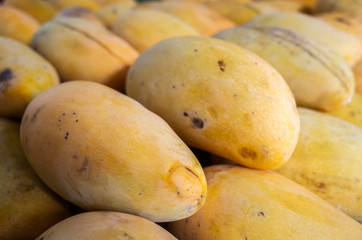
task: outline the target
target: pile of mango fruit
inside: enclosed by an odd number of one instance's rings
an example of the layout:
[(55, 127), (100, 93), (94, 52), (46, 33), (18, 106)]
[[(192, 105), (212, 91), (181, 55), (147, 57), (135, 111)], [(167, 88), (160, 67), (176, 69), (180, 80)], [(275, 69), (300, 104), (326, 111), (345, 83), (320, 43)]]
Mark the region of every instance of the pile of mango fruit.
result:
[(362, 240), (362, 0), (155, 0), (147, 1), (125, 0), (3, 0), (0, 6), (0, 240), (144, 239), (215, 240)]

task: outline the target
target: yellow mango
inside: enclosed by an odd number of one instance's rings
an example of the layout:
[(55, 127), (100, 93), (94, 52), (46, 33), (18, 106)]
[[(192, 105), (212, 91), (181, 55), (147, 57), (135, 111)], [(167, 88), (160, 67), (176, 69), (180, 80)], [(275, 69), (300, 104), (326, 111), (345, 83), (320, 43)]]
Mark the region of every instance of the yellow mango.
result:
[(110, 239), (130, 240), (135, 239), (143, 240), (147, 239), (162, 240), (177, 240), (174, 236), (158, 225), (144, 218), (137, 216), (120, 212), (106, 211), (96, 211), (92, 212), (88, 212), (79, 214), (66, 219), (52, 227), (35, 239), (40, 240), (44, 239), (49, 240), (74, 240), (85, 239), (89, 240)]
[(33, 35), (39, 27), (40, 25), (38, 21), (30, 15), (23, 11), (14, 7), (4, 5), (0, 5), (0, 36), (8, 37), (23, 43), (26, 44), (30, 44)]
[(100, 18), (103, 23), (107, 28), (112, 29), (113, 26), (117, 19), (123, 15), (123, 14), (132, 9), (133, 9), (134, 6), (130, 6), (122, 4), (110, 4), (112, 5), (107, 5), (99, 9), (96, 14)]
[(0, 211), (0, 239), (5, 240), (12, 240), (33, 239), (50, 227), (68, 216), (68, 205), (66, 201), (61, 198), (48, 188), (38, 177), (29, 164), (24, 154), (20, 141), (20, 123), (8, 120), (4, 118), (0, 118)]
[(77, 17), (93, 22), (102, 26), (104, 26), (103, 23), (103, 22), (94, 11), (88, 9), (83, 7), (68, 7), (58, 12), (55, 18), (63, 17), (67, 18), (68, 17)]
[(257, 16), (247, 23), (246, 24), (247, 26), (260, 27), (271, 26), (290, 30), (307, 39), (320, 42), (331, 48), (342, 56), (348, 62), (350, 66), (354, 65), (362, 55), (362, 44), (359, 38), (352, 34), (338, 28), (319, 18), (307, 14), (295, 12), (283, 12), (276, 12)]
[(21, 118), (24, 111), (27, 105), (36, 95), (49, 88), (59, 83), (59, 77), (54, 67), (45, 59), (28, 46), (12, 39), (3, 37), (0, 37), (0, 50), (1, 54), (0, 63), (0, 117), (10, 117)]
[(190, 146), (202, 149), (224, 157), (249, 167), (267, 169), (276, 168), (288, 160), (296, 144), (299, 130), (299, 119), (296, 111), (294, 98), (287, 84), (278, 72), (265, 61), (253, 53), (234, 44), (214, 38), (202, 36), (185, 36), (166, 39), (156, 44), (144, 51), (129, 70), (126, 83), (126, 94), (135, 99), (152, 111), (164, 118), (184, 141)]
[(203, 2), (203, 5), (214, 11), (231, 20), (238, 25), (246, 23), (248, 21), (259, 14), (260, 14), (259, 10), (241, 2), (227, 1), (205, 1), (207, 2)]
[(47, 0), (47, 2), (48, 2), (54, 6), (59, 10), (61, 10), (70, 7), (82, 7), (93, 11), (97, 11), (100, 7), (99, 3), (95, 0)]
[(40, 0), (5, 0), (4, 3), (5, 6), (12, 6), (26, 12), (30, 15), (36, 19), (41, 23), (43, 23), (51, 19), (55, 16), (58, 11), (58, 9), (49, 2), (48, 1)]
[(32, 43), (33, 48), (51, 62), (58, 71), (62, 81), (83, 80), (98, 82), (111, 87), (122, 91), (124, 87), (124, 80), (129, 67), (138, 56), (138, 52), (127, 42), (116, 35), (99, 24), (94, 23), (83, 19), (69, 17), (67, 18), (57, 18), (41, 26), (35, 34)]
[(281, 175), (272, 171), (258, 170), (249, 169), (234, 165), (215, 165), (204, 168), (208, 186), (208, 195), (203, 207), (193, 215), (185, 219), (169, 223), (167, 228), (180, 240), (242, 240), (246, 239), (257, 240), (278, 240), (282, 239), (305, 240), (315, 239), (322, 240), (358, 240), (362, 239), (362, 226), (357, 222), (321, 198), (305, 188)]
[(137, 5), (138, 3), (138, 1), (134, 0), (96, 0), (96, 2), (98, 2), (101, 6), (102, 7), (103, 7), (115, 4), (117, 5), (118, 4), (127, 6), (132, 7)]
[(361, 174), (362, 170), (362, 129), (357, 127), (352, 124), (329, 115), (325, 113), (303, 108), (299, 108), (298, 110), (301, 121), (300, 137), (294, 152), (288, 162), (280, 168), (276, 170), (281, 174), (297, 182), (323, 198), (350, 216), (362, 222), (362, 178)]
[(223, 29), (235, 26), (235, 23), (227, 18), (205, 6), (200, 3), (194, 2), (184, 1), (156, 1), (146, 5), (139, 5), (139, 7), (156, 9), (164, 11), (177, 17), (194, 27), (195, 29), (203, 35), (209, 36)]
[(137, 102), (123, 94), (102, 84), (86, 81), (72, 81), (63, 83), (44, 92), (32, 101), (27, 108), (21, 123), (21, 138), (24, 151), (31, 165), (43, 181), (52, 189), (68, 201), (86, 210), (112, 210), (130, 213), (141, 216), (156, 222), (170, 221), (187, 217), (197, 211), (203, 204), (207, 190), (204, 173), (198, 160), (187, 146), (175, 133), (163, 119), (149, 111)]
[(112, 28), (113, 32), (114, 32), (133, 46), (138, 52), (142, 52), (153, 45), (165, 39), (173, 37), (199, 35), (198, 31), (192, 26), (172, 15), (162, 11), (151, 9), (136, 9), (125, 12), (122, 16), (117, 19)]
[(314, 41), (303, 36), (292, 30), (269, 26), (253, 26), (243, 25), (243, 26), (231, 28), (217, 33), (214, 37), (235, 43), (254, 52), (267, 61), (282, 75), (294, 94), (298, 106), (302, 106), (325, 111), (331, 111), (339, 108), (347, 104), (351, 99), (354, 93), (354, 76), (351, 68), (342, 56), (320, 42)]

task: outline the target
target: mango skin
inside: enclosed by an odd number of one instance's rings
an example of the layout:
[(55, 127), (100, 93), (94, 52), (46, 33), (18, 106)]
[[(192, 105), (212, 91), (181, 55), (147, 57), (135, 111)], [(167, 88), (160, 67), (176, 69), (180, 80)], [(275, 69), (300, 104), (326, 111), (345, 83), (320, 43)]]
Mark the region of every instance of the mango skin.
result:
[(362, 97), (361, 93), (356, 92), (353, 96), (352, 100), (346, 105), (341, 108), (337, 109), (333, 111), (327, 112), (328, 114), (348, 122), (353, 124), (360, 128), (362, 128)]
[(295, 101), (286, 83), (279, 73), (266, 62), (255, 54), (236, 45), (217, 39), (201, 36), (186, 36), (166, 39), (144, 51), (132, 66), (128, 74), (126, 84), (126, 94), (135, 99), (152, 111), (164, 118), (184, 141), (189, 145), (224, 157), (249, 167), (254, 168), (269, 169), (276, 168), (288, 160), (296, 144), (299, 130), (299, 120), (295, 105)]
[(58, 11), (58, 9), (49, 2), (48, 1), (40, 0), (25, 0), (27, 1), (19, 0), (5, 0), (4, 3), (5, 6), (12, 6), (26, 12), (30, 15), (37, 19), (40, 23), (44, 23), (48, 21), (54, 17)]
[(324, 113), (304, 108), (298, 108), (299, 115), (301, 120), (301, 125), (299, 141), (291, 157), (288, 162), (276, 171), (281, 174), (297, 182), (318, 195), (356, 220), (362, 221), (362, 158), (362, 129), (352, 124)]
[(32, 101), (26, 111), (21, 123), (21, 135), (22, 145), (31, 165), (43, 181), (52, 189), (68, 201), (86, 210), (112, 210), (132, 213), (157, 222), (169, 221), (186, 217), (197, 211), (203, 204), (207, 190), (205, 178), (200, 164), (192, 152), (167, 124), (163, 119), (146, 109), (140, 104), (123, 94), (101, 84), (87, 81), (74, 81), (61, 84), (45, 92)]
[(99, 24), (82, 19), (69, 17), (70, 18), (57, 18), (52, 20), (41, 26), (35, 34), (31, 44), (34, 49), (50, 61), (58, 71), (62, 81), (83, 80), (98, 82), (118, 90), (123, 91), (124, 87), (124, 81), (129, 67), (138, 56), (138, 52), (127, 42), (111, 32)]
[(14, 7), (2, 5), (0, 5), (0, 36), (8, 37), (28, 45), (31, 41), (33, 35), (39, 27), (40, 23), (34, 18), (30, 15), (23, 11)]
[(217, 32), (227, 28), (235, 26), (235, 23), (231, 20), (214, 11), (200, 3), (189, 1), (151, 1), (151, 2), (140, 5), (137, 7), (144, 8), (149, 8), (164, 11), (177, 17), (178, 18), (194, 27), (201, 35), (209, 36)]
[(262, 240), (278, 240), (282, 239), (305, 240), (313, 239), (324, 240), (345, 240), (347, 235), (350, 240), (362, 240), (362, 225), (346, 215), (327, 202), (303, 187), (275, 172), (249, 169), (234, 165), (213, 165), (203, 169), (206, 175), (209, 192), (204, 206), (195, 214), (185, 219), (169, 223), (167, 228), (180, 240), (237, 240), (243, 239)]
[(40, 240), (44, 239), (49, 240), (70, 240), (87, 239), (91, 240), (104, 239), (118, 239), (122, 240), (137, 239), (146, 239), (173, 240), (177, 240), (173, 235), (158, 225), (144, 218), (137, 216), (120, 212), (106, 211), (93, 211), (79, 214), (66, 219), (52, 227), (39, 236), (36, 240)]
[(294, 95), (297, 105), (324, 111), (331, 111), (339, 108), (347, 104), (351, 99), (354, 93), (355, 82), (353, 73), (350, 67), (342, 56), (320, 42), (313, 41), (291, 30), (277, 27), (267, 26), (245, 26), (236, 27), (225, 30), (218, 33), (214, 37), (237, 44), (252, 51), (270, 63), (283, 76)]
[(280, 12), (282, 11), (257, 16), (245, 24), (246, 26), (263, 27), (267, 26), (278, 27), (290, 30), (300, 35), (309, 40), (321, 42), (332, 49), (344, 58), (351, 67), (362, 57), (362, 44), (359, 38), (355, 36), (355, 35), (340, 29), (317, 17), (302, 13), (294, 12)]
[(153, 45), (165, 39), (178, 36), (186, 36), (199, 35), (198, 31), (192, 26), (172, 15), (158, 10), (148, 9), (135, 9), (124, 13), (124, 14), (117, 19), (112, 28), (115, 33), (130, 43), (138, 52), (142, 52)]
[(0, 239), (4, 240), (33, 239), (50, 227), (68, 216), (68, 203), (53, 192), (40, 180), (27, 161), (20, 142), (20, 123), (3, 118), (0, 118), (0, 191)]
[(27, 105), (35, 96), (49, 88), (56, 85), (60, 82), (58, 74), (52, 64), (28, 46), (10, 38), (0, 37), (0, 51), (2, 55), (0, 59), (0, 116), (20, 119)]

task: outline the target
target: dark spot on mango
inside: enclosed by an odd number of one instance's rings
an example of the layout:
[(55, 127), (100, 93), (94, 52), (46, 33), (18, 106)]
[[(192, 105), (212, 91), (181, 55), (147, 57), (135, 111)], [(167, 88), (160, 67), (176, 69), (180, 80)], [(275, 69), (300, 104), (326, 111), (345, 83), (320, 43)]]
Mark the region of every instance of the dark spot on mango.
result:
[(187, 167), (185, 167), (186, 170), (190, 172), (198, 178), (198, 175), (189, 168)]
[(225, 67), (226, 65), (224, 61), (223, 60), (219, 60), (218, 63), (218, 64), (220, 71), (224, 72), (225, 71)]
[(350, 22), (348, 20), (341, 17), (337, 17), (334, 19), (338, 22), (348, 25), (350, 25)]
[(254, 160), (257, 158), (257, 153), (251, 149), (250, 149), (246, 147), (242, 147), (240, 150), (240, 153), (243, 158), (248, 158)]
[(198, 49), (194, 49), (194, 52), (198, 52)]
[(172, 88), (175, 88), (177, 86), (173, 85)]
[(89, 161), (87, 157), (85, 157), (83, 161), (82, 167), (81, 168), (81, 172), (86, 172), (89, 168)]
[(263, 213), (262, 211), (258, 213), (258, 217), (259, 216), (265, 217), (264, 211)]
[(317, 187), (320, 188), (324, 188), (326, 186), (325, 183), (322, 182), (318, 184)]
[(187, 117), (188, 115), (188, 113), (187, 112), (183, 112), (183, 116)]
[(193, 118), (192, 119), (192, 125), (196, 128), (202, 129), (204, 126), (204, 121), (202, 119), (195, 117)]
[(6, 68), (0, 72), (0, 82), (10, 81), (13, 77), (13, 73), (11, 69), (10, 68)]
[(69, 132), (66, 132), (64, 139), (67, 140), (69, 136)]

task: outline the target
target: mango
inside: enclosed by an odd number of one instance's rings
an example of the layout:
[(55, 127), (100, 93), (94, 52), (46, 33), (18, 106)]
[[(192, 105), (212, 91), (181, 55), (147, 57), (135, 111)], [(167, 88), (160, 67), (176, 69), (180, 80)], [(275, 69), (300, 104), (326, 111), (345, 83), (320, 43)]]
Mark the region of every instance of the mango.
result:
[(0, 118), (0, 208), (0, 239), (5, 240), (10, 240), (33, 239), (53, 225), (64, 219), (69, 215), (67, 202), (52, 191), (40, 180), (27, 161), (20, 142), (20, 123), (10, 120), (4, 118)]
[(0, 116), (2, 117), (21, 118), (28, 103), (37, 95), (43, 91), (59, 83), (59, 79), (58, 74), (52, 64), (28, 46), (10, 38), (0, 37), (0, 50), (1, 54), (0, 63)]
[(235, 26), (235, 23), (227, 18), (205, 6), (200, 3), (187, 1), (183, 2), (179, 1), (154, 1), (156, 2), (151, 2), (147, 5), (138, 5), (138, 8), (149, 8), (164, 11), (177, 17), (194, 27), (202, 35), (209, 36), (217, 32), (227, 28)]
[(112, 29), (113, 26), (117, 19), (123, 15), (123, 14), (132, 9), (133, 9), (134, 6), (131, 6), (123, 4), (110, 4), (112, 5), (107, 5), (103, 7), (100, 8), (96, 13), (103, 23), (108, 29)]
[(132, 45), (138, 52), (142, 52), (153, 45), (165, 39), (173, 37), (199, 35), (198, 31), (192, 26), (172, 15), (162, 11), (151, 9), (135, 9), (126, 12), (116, 20), (112, 28), (113, 31)]
[(88, 9), (83, 7), (68, 7), (58, 12), (55, 18), (63, 17), (67, 18), (68, 17), (77, 17), (93, 22), (102, 26), (103, 26), (103, 22), (94, 11)]
[(329, 47), (339, 54), (352, 66), (357, 62), (362, 55), (362, 44), (359, 38), (352, 34), (338, 28), (319, 18), (307, 14), (295, 12), (284, 12), (281, 11), (267, 14), (259, 15), (246, 23), (247, 26), (260, 27), (268, 26), (286, 29), (294, 32), (302, 36), (307, 39), (320, 42)]
[(324, 240), (343, 240), (347, 238), (351, 240), (362, 240), (362, 225), (307, 189), (279, 174), (272, 171), (249, 169), (234, 165), (214, 165), (204, 168), (208, 186), (208, 195), (204, 206), (197, 212), (188, 218), (169, 223), (167, 228), (180, 240), (238, 240), (242, 239), (261, 240), (278, 240), (282, 239), (305, 240), (313, 239)]
[(4, 5), (0, 5), (0, 36), (8, 37), (23, 43), (26, 44), (30, 44), (33, 35), (37, 30), (41, 24), (37, 20), (27, 13), (21, 10), (14, 7)]
[(21, 10), (28, 13), (30, 15), (36, 19), (41, 23), (44, 23), (54, 17), (58, 11), (58, 9), (49, 2), (48, 1), (40, 0), (5, 0), (3, 4), (6, 6), (12, 6)]
[(224, 30), (213, 36), (214, 37), (237, 44), (252, 51), (270, 63), (284, 78), (294, 95), (297, 105), (324, 111), (332, 111), (341, 107), (349, 103), (354, 93), (355, 82), (353, 73), (351, 68), (342, 56), (329, 47), (322, 43), (308, 38), (292, 30), (270, 26), (253, 26), (245, 25)]
[(301, 120), (301, 125), (299, 141), (291, 157), (288, 162), (276, 171), (285, 176), (297, 182), (318, 195), (358, 221), (362, 221), (362, 201), (361, 197), (362, 191), (362, 160), (360, 156), (362, 155), (362, 129), (352, 124), (324, 113), (304, 108), (298, 108), (299, 115)]
[(71, 240), (88, 239), (86, 240), (113, 239), (140, 239), (144, 240), (148, 239), (153, 240), (153, 239), (162, 240), (177, 240), (173, 235), (158, 225), (144, 218), (137, 216), (120, 212), (106, 211), (96, 211), (92, 212), (87, 212), (70, 217), (52, 227), (39, 236), (36, 240), (40, 240), (44, 239), (49, 240)]
[(294, 98), (286, 82), (276, 70), (264, 60), (250, 51), (231, 43), (214, 38), (202, 36), (183, 36), (170, 38), (162, 41), (143, 51), (128, 72), (126, 84), (126, 94), (166, 120), (186, 144), (224, 157), (249, 167), (254, 168), (269, 169), (276, 168), (286, 162), (293, 151), (298, 138), (299, 130), (299, 119)]
[(21, 140), (24, 151), (31, 165), (42, 180), (52, 189), (65, 199), (77, 206), (89, 211), (100, 210), (109, 210), (125, 212), (141, 216), (156, 222), (170, 221), (183, 218), (193, 214), (202, 206), (206, 196), (207, 188), (204, 174), (200, 164), (195, 156), (185, 143), (180, 139), (164, 120), (127, 96), (102, 84), (88, 81), (72, 81), (63, 83), (44, 92), (33, 100), (27, 108), (21, 123)]
[(57, 18), (41, 26), (35, 34), (32, 41), (32, 47), (52, 63), (58, 71), (62, 81), (83, 80), (98, 82), (121, 91), (124, 89), (124, 81), (129, 67), (138, 56), (138, 52), (127, 42), (116, 35), (99, 24), (94, 23), (83, 19), (67, 17), (69, 18)]

